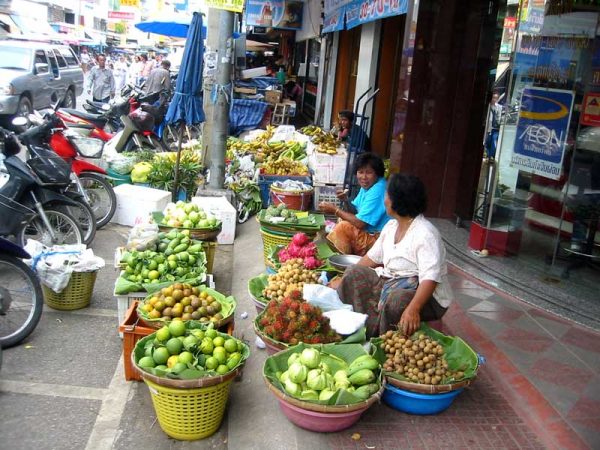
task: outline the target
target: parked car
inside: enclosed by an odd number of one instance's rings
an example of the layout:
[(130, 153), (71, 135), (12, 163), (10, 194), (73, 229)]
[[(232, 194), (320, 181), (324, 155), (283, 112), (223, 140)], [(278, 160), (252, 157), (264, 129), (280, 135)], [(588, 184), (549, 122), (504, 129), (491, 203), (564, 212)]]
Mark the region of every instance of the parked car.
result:
[(10, 116), (18, 114), (28, 114), (32, 111), (50, 107), (62, 99), (63, 106), (75, 108), (76, 98), (83, 92), (84, 76), (79, 61), (69, 46), (23, 41), (4, 40), (0, 42), (0, 116)]

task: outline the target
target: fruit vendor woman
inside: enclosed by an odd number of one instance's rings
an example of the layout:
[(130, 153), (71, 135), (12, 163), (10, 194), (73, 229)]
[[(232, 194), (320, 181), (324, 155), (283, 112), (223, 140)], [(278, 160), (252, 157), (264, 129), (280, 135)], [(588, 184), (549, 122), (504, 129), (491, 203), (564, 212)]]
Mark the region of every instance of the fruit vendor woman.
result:
[(419, 328), (421, 321), (439, 320), (445, 313), (452, 299), (452, 292), (448, 282), (444, 244), (437, 229), (423, 216), (426, 206), (426, 194), (424, 186), (420, 179), (412, 175), (396, 174), (389, 179), (384, 202), (387, 212), (392, 219), (386, 224), (374, 245), (360, 261), (346, 270), (341, 282), (337, 287), (338, 293), (343, 302), (354, 306), (354, 311), (367, 314), (367, 335), (377, 336), (391, 329), (403, 329), (408, 336)]
[(332, 231), (327, 236), (328, 241), (341, 253), (364, 256), (378, 238), (380, 232), (389, 219), (384, 204), (386, 185), (384, 174), (385, 170), (383, 161), (378, 156), (371, 153), (363, 153), (357, 159), (355, 167), (357, 179), (360, 186), (360, 191), (353, 201), (348, 203), (347, 192), (338, 192), (337, 196), (347, 207), (339, 207), (331, 203), (323, 202), (319, 204), (319, 209), (327, 214), (334, 214), (340, 219)]

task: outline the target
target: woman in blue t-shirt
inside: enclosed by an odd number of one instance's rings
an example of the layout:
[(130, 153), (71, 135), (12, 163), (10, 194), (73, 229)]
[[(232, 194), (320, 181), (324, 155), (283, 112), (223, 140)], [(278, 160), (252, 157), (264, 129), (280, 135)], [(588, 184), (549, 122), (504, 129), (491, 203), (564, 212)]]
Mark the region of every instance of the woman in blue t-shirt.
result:
[(377, 155), (370, 153), (363, 153), (357, 158), (355, 167), (358, 182), (361, 188), (354, 200), (348, 203), (347, 192), (337, 192), (337, 198), (348, 205), (347, 211), (329, 202), (323, 202), (319, 204), (319, 209), (327, 214), (334, 214), (340, 219), (332, 231), (328, 234), (327, 239), (340, 253), (364, 256), (374, 243), (383, 227), (390, 219), (386, 212), (384, 201), (386, 189), (386, 181), (384, 177), (385, 170), (383, 161)]

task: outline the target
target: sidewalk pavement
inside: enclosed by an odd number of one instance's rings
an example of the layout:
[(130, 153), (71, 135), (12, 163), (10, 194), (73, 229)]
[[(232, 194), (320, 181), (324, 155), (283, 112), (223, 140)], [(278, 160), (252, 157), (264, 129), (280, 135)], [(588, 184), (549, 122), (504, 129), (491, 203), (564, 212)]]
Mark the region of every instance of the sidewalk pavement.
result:
[[(168, 438), (158, 427), (147, 387), (141, 382), (124, 382), (120, 340), (116, 332), (116, 303), (111, 293), (117, 273), (110, 265), (100, 272), (90, 307), (74, 313), (45, 310), (39, 326), (24, 344), (4, 352), (4, 361), (0, 377), (0, 434), (5, 448), (116, 449), (146, 448), (151, 449), (290, 449), (521, 448), (600, 448), (600, 410), (600, 336), (500, 293), (490, 286), (481, 286), (463, 272), (453, 269), (450, 276), (456, 299), (443, 320), (444, 333), (460, 336), (487, 359), (476, 382), (458, 397), (450, 409), (436, 416), (412, 416), (395, 411), (384, 404), (376, 404), (350, 429), (331, 434), (319, 434), (303, 430), (290, 423), (281, 412), (273, 395), (269, 393), (262, 378), (262, 368), (267, 351), (256, 349), (252, 323), (256, 312), (247, 292), (247, 280), (264, 271), (261, 240), (256, 220), (240, 226), (234, 246), (218, 246), (215, 274), (218, 290), (233, 294), (238, 300), (235, 334), (249, 341), (251, 353), (241, 381), (233, 383), (225, 419), (216, 435), (202, 441), (180, 442)], [(115, 247), (123, 244), (127, 228), (110, 225), (99, 231), (93, 246), (94, 251), (110, 263)], [(353, 433), (360, 433), (360, 440), (352, 440)], [(240, 318), (245, 311), (249, 318)]]

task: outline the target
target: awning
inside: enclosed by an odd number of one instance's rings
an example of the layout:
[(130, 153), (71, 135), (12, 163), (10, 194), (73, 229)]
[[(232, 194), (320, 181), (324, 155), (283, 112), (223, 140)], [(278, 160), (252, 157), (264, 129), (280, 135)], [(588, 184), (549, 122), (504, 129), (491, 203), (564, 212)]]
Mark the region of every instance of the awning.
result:
[(91, 39), (91, 43), (86, 45), (105, 45), (106, 43), (106, 38), (105, 34), (98, 30), (91, 30), (86, 28), (84, 31), (87, 38)]
[(351, 29), (360, 25), (388, 17), (406, 14), (408, 6), (408, 0), (404, 0), (380, 2), (372, 0), (326, 0), (325, 3), (323, 25), (323, 33), (338, 31), (345, 29)]

